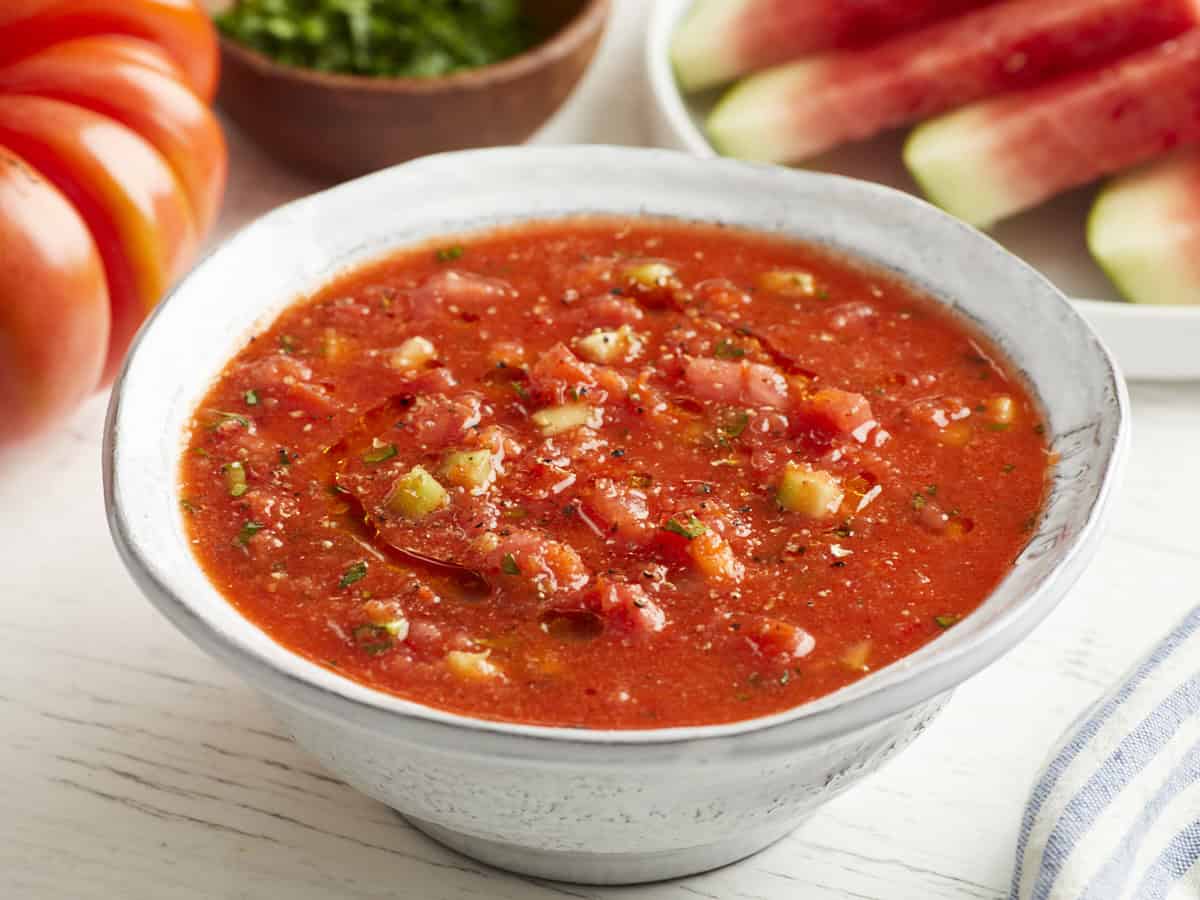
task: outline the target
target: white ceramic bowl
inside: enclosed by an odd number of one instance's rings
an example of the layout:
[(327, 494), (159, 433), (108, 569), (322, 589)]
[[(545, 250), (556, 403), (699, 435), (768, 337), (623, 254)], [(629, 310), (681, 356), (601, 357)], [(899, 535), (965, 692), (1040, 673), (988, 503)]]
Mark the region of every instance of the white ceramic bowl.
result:
[[(250, 226), (205, 260), (159, 308), (137, 340), (111, 401), (105, 448), (106, 497), (115, 544), (145, 594), (183, 632), (263, 692), (296, 740), (339, 777), (399, 811), (433, 837), (489, 863), (539, 876), (597, 883), (621, 883), (680, 876), (734, 861), (780, 838), (819, 805), (871, 772), (918, 734), (955, 686), (1016, 644), (1049, 612), (1076, 579), (1092, 554), (1126, 442), (1125, 391), (1102, 345), (1063, 297), (1037, 273), (978, 233), (908, 195), (863, 182), (652, 150), (569, 147), (478, 151), (431, 157), (379, 173), (283, 207)], [(234, 611), (208, 581), (189, 551), (175, 489), (186, 421), (216, 375), (252, 332), (299, 296), (348, 268), (409, 242), (496, 223), (575, 213), (652, 214), (746, 226), (834, 245), (900, 273), (978, 324), (1027, 375), (1044, 407), (1054, 449), (1061, 454), (1043, 520), (1011, 574), (979, 610), (923, 650), (827, 698), (777, 715), (728, 725), (634, 731), (608, 731), (537, 727), (473, 720), (372, 691), (291, 654)]]
[[(998, 240), (1051, 278), (1062, 289), (1072, 296), (1085, 318), (1102, 337), (1129, 378), (1153, 380), (1200, 380), (1200, 306), (1152, 306), (1121, 301), (1115, 288), (1089, 255), (1084, 240), (1086, 214), (1092, 197), (1088, 191), (1074, 193), (1001, 224), (994, 233)], [(706, 157), (719, 156), (704, 134), (702, 123), (718, 92), (686, 98), (679, 89), (669, 58), (672, 35), (695, 0), (656, 0), (645, 38), (645, 61), (650, 97), (647, 106), (651, 133), (657, 145)], [(900, 134), (892, 133), (872, 142), (840, 148), (812, 162), (813, 168), (866, 179), (910, 191), (918, 190), (901, 163)]]

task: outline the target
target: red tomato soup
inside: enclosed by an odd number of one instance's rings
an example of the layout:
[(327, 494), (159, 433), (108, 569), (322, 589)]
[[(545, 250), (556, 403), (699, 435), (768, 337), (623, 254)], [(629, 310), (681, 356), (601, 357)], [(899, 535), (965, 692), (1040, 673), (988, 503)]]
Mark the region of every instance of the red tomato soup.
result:
[(643, 728), (726, 722), (781, 711), (835, 690), (918, 649), (975, 609), (1012, 566), (1040, 515), (1050, 461), (1036, 404), (1006, 361), (966, 324), (895, 278), (806, 244), (723, 228), (658, 221), (582, 219), (524, 225), (410, 249), (350, 274), (290, 308), (234, 357), (194, 416), (182, 469), (181, 502), (197, 555), (213, 582), (240, 612), (284, 646), (357, 682), (432, 706), (482, 718), (597, 728)]

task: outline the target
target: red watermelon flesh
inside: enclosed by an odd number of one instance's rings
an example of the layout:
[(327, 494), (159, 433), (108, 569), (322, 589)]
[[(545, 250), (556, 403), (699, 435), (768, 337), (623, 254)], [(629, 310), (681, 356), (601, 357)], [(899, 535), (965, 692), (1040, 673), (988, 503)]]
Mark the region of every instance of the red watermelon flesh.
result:
[(678, 78), (686, 89), (697, 90), (727, 82), (743, 75), (826, 49), (863, 46), (986, 4), (995, 0), (698, 0), (677, 32), (672, 52)]
[(1181, 145), (1200, 141), (1200, 28), (1100, 69), (1080, 73), (1050, 84), (969, 106), (923, 125), (912, 134), (905, 149), (905, 163), (932, 200), (975, 225), (985, 226), (1035, 205), (1063, 191), (1163, 155)]
[(866, 49), (833, 53), (759, 74), (733, 90), (712, 115), (708, 127), (715, 144), (729, 155), (774, 162), (792, 162), (811, 157), (847, 141), (867, 138), (889, 128), (930, 117), (971, 102), (1011, 90), (1032, 87), (1073, 72), (1101, 65), (1175, 37), (1200, 23), (1200, 1), (1189, 0), (1012, 0), (899, 36)]

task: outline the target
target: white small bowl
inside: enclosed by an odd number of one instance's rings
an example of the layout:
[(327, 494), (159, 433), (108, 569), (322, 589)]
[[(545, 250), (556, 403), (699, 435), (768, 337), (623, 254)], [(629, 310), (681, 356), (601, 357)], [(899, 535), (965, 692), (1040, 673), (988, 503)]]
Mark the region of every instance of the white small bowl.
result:
[[(822, 803), (868, 774), (915, 737), (957, 685), (1015, 645), (1048, 613), (1074, 582), (1092, 555), (1126, 443), (1126, 396), (1105, 349), (1062, 296), (1043, 277), (978, 233), (910, 196), (865, 182), (659, 151), (596, 147), (484, 150), (431, 157), (376, 174), (283, 207), (245, 229), (202, 263), (158, 309), (140, 334), (112, 396), (104, 456), (106, 497), (113, 540), (142, 591), (183, 632), (262, 691), (295, 739), (340, 778), (403, 813), (414, 825), (449, 845), (489, 863), (543, 877), (597, 883), (627, 883), (685, 875), (731, 862), (776, 841)], [(1043, 520), (1013, 570), (979, 610), (922, 650), (828, 697), (777, 715), (726, 725), (627, 732), (539, 727), (469, 719), (375, 691), (289, 653), (233, 609), (210, 583), (190, 552), (176, 491), (185, 422), (225, 363), (252, 333), (288, 304), (346, 269), (414, 241), (493, 224), (584, 213), (663, 216), (728, 223), (829, 244), (896, 271), (976, 323), (1026, 375), (1043, 405), (1052, 446), (1060, 455)]]
[[(1089, 195), (1076, 193), (1003, 223), (996, 230), (997, 239), (1050, 277), (1074, 299), (1083, 316), (1102, 337), (1129, 378), (1149, 380), (1200, 380), (1200, 306), (1155, 306), (1125, 302), (1089, 255), (1083, 238)], [(685, 98), (676, 80), (669, 55), (673, 36), (694, 0), (657, 0), (645, 35), (645, 64), (649, 89), (648, 127), (656, 145), (681, 150), (706, 158), (719, 156), (703, 131), (703, 121), (720, 91)], [(815, 168), (866, 179), (913, 192), (916, 188), (901, 162), (900, 134), (893, 133), (868, 143), (840, 148), (812, 162)]]

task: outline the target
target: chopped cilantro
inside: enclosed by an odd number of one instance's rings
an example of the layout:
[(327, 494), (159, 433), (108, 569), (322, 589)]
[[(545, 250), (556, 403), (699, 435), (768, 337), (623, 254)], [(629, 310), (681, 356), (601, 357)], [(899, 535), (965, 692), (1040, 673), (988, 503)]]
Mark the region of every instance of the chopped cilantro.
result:
[(914, 494), (912, 500), (912, 506), (914, 510), (922, 510), (927, 504), (927, 498), (921, 493), (919, 492)]
[(694, 539), (707, 531), (707, 526), (692, 514), (684, 524), (675, 518), (670, 518), (663, 527), (666, 531), (680, 535), (690, 541)]
[(243, 396), (245, 403), (249, 406), (258, 406), (260, 401), (258, 393), (252, 389), (245, 391)]
[(934, 619), (935, 623), (941, 628), (945, 629), (950, 627), (957, 623), (960, 620), (961, 616), (954, 614), (935, 615)]
[(339, 582), (339, 588), (344, 589), (361, 580), (366, 576), (368, 568), (366, 561), (360, 561), (349, 566)]
[(240, 0), (215, 17), (217, 26), (227, 36), (286, 65), (345, 74), (378, 77), (436, 77), (495, 63), (519, 54), (535, 41), (539, 34), (525, 13), (525, 4), (516, 0), (265, 0)]
[(441, 248), (436, 251), (436, 259), (440, 262), (451, 262), (459, 259), (464, 255), (465, 249), (460, 245), (453, 245), (453, 246)]
[(363, 624), (356, 627), (353, 631), (354, 640), (358, 648), (372, 655), (377, 655), (390, 649), (393, 645), (392, 634), (387, 626), (383, 626), (371, 624)]
[(291, 459), (287, 450), (281, 447), (278, 452), (280, 464), (284, 466), (287, 466), (291, 464)]
[(715, 358), (722, 359), (739, 359), (746, 356), (747, 351), (743, 348), (733, 343), (727, 339), (722, 339), (715, 345), (713, 353)]
[(726, 446), (728, 442), (739, 437), (743, 433), (749, 422), (749, 413), (743, 410), (730, 413), (722, 417), (717, 426), (718, 443), (722, 446)]
[(216, 422), (211, 426), (212, 430), (227, 421), (233, 421), (242, 427), (248, 429), (252, 426), (250, 419), (241, 414), (216, 410), (210, 410), (216, 419)]
[(186, 512), (194, 515), (198, 508), (195, 503), (186, 498), (180, 498), (180, 507)]
[(520, 569), (512, 553), (506, 553), (502, 559), (501, 566), (501, 570), (506, 574), (515, 576), (521, 574)]
[(279, 346), (282, 351), (289, 354), (293, 353), (297, 350), (298, 346), (294, 338), (288, 335), (281, 335), (278, 340)]
[(230, 496), (235, 498), (240, 497), (247, 493), (248, 487), (246, 472), (244, 465), (239, 461), (233, 461), (222, 466), (222, 471), (224, 475), (227, 489)]
[(363, 461), (368, 464), (377, 464), (385, 461), (397, 455), (397, 449), (395, 445), (390, 443), (380, 446), (374, 447), (363, 454)]
[(256, 522), (247, 520), (240, 529), (235, 539), (235, 545), (243, 547), (247, 546), (250, 541), (257, 533), (265, 528), (263, 524)]

